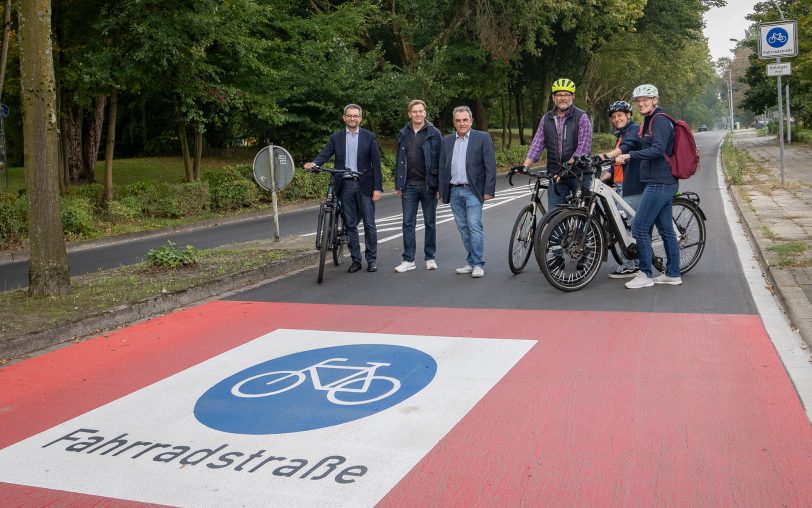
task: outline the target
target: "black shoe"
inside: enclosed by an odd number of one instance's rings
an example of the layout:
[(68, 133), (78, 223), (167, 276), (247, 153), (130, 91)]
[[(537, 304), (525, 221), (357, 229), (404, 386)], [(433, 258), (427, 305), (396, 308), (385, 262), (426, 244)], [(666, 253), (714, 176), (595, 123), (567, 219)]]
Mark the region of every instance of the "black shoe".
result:
[(376, 263), (372, 262), (373, 263), (368, 263), (367, 270), (369, 272), (376, 272), (377, 270), (377, 268)]
[(354, 273), (360, 271), (362, 268), (362, 264), (359, 262), (352, 262), (348, 270), (348, 273)]

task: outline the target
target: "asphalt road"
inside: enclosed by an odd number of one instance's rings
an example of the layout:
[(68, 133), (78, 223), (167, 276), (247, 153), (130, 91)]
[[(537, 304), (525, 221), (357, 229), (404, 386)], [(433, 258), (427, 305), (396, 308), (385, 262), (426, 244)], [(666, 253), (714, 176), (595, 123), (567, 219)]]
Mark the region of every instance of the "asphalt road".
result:
[(401, 260), (400, 214), (392, 214), (391, 197), (378, 214), (379, 240), (378, 273), (346, 273), (347, 261), (339, 267), (328, 266), (323, 284), (316, 284), (316, 270), (306, 270), (282, 280), (233, 296), (237, 300), (441, 307), (593, 310), (659, 312), (753, 314), (755, 308), (742, 272), (723, 210), (717, 176), (716, 157), (722, 132), (705, 132), (695, 135), (702, 158), (701, 172), (681, 184), (681, 189), (698, 192), (707, 218), (708, 241), (702, 258), (696, 267), (683, 278), (683, 286), (657, 286), (640, 290), (625, 290), (622, 280), (608, 279), (607, 274), (616, 267), (611, 255), (593, 282), (582, 291), (563, 293), (551, 287), (540, 272), (532, 256), (523, 274), (512, 275), (507, 260), (508, 242), (515, 217), (529, 198), (529, 187), (520, 185), (510, 189), (505, 178), (500, 177), (496, 196), (484, 213), (486, 276), (479, 280), (455, 274), (454, 268), (465, 264), (465, 252), (449, 210), (445, 207), (438, 208), (437, 271), (425, 271), (422, 262), (422, 231), (418, 231), (417, 270), (400, 275), (392, 270)]

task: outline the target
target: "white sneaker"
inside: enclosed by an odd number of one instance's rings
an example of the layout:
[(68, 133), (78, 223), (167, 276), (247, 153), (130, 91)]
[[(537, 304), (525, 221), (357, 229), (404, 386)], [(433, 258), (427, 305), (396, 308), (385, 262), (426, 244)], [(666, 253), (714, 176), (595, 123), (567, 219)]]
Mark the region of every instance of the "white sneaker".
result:
[(407, 272), (405, 271), (415, 270), (416, 266), (414, 262), (404, 261), (401, 264), (394, 268), (395, 272), (402, 273)]
[(626, 283), (625, 287), (629, 289), (636, 289), (648, 287), (652, 287), (654, 284), (654, 280), (648, 277), (645, 273), (638, 271), (634, 278)]
[(668, 276), (664, 273), (663, 273), (653, 279), (653, 282), (656, 284), (679, 285), (683, 283), (680, 276), (674, 277)]
[(474, 266), (471, 275), (474, 278), (480, 278), (484, 276), (485, 274), (484, 268), (480, 266), (476, 266), (475, 268)]
[(426, 260), (426, 270), (437, 270), (438, 268), (436, 261), (433, 259), (429, 259), (431, 260)]
[(464, 266), (455, 270), (457, 274), (470, 274), (472, 273), (474, 269), (471, 265), (466, 265)]

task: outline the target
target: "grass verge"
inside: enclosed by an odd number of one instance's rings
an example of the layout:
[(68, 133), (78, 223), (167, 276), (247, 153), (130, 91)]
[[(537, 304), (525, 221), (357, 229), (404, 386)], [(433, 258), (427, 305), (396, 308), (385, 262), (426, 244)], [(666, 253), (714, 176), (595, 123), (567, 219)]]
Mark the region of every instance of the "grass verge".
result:
[(14, 339), (29, 333), (52, 328), (68, 322), (75, 322), (107, 310), (126, 305), (163, 294), (181, 291), (266, 265), (272, 262), (288, 258), (309, 249), (301, 248), (275, 248), (270, 241), (232, 245), (227, 247), (197, 251), (199, 261), (195, 266), (173, 269), (155, 268), (143, 263), (107, 270), (72, 278), (72, 293), (63, 297), (29, 298), (24, 289), (0, 293), (0, 341)]
[(774, 253), (777, 257), (777, 262), (779, 266), (786, 267), (806, 267), (812, 265), (812, 261), (804, 256), (807, 247), (804, 243), (797, 241), (782, 243), (769, 246), (768, 250)]

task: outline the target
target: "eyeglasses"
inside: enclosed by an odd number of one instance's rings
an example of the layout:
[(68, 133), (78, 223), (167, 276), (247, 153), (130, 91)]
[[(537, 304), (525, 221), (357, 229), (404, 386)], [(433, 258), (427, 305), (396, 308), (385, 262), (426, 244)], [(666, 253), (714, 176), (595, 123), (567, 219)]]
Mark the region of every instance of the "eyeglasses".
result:
[(568, 98), (572, 97), (573, 94), (572, 94), (568, 92), (558, 92), (552, 95), (557, 98)]
[(349, 118), (361, 118), (361, 115), (354, 114), (354, 115), (349, 114), (345, 114), (344, 117)]
[(645, 102), (649, 101), (653, 101), (653, 97), (639, 97), (634, 99), (634, 102), (637, 103)]

